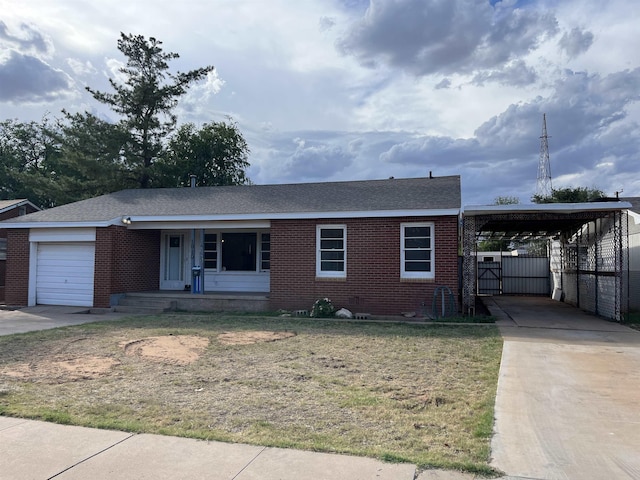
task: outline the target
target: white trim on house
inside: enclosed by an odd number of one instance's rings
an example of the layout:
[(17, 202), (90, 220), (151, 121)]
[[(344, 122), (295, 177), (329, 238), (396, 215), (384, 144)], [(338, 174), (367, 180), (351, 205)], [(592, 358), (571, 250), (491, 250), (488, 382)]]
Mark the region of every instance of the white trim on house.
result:
[(468, 216), (475, 216), (488, 214), (507, 213), (535, 213), (542, 212), (565, 213), (571, 213), (593, 211), (600, 211), (621, 210), (630, 209), (632, 205), (628, 202), (621, 201), (617, 202), (600, 202), (578, 203), (527, 204), (491, 205), (474, 205), (464, 206), (463, 213)]
[(195, 222), (228, 221), (269, 220), (323, 219), (369, 218), (396, 217), (429, 217), (459, 215), (460, 209), (438, 209), (436, 210), (426, 209), (424, 210), (386, 210), (364, 211), (302, 212), (278, 213), (234, 214), (212, 215), (183, 215), (165, 216), (161, 217), (157, 216), (130, 216), (133, 226), (137, 222), (157, 222), (161, 221), (170, 222)]
[[(344, 224), (322, 224), (320, 225), (316, 225), (316, 277), (321, 278), (347, 278), (347, 226)], [(343, 243), (342, 249), (322, 249), (322, 239), (321, 234), (323, 230), (342, 230), (342, 235), (341, 239)], [(343, 258), (335, 261), (343, 263), (343, 268), (341, 271), (337, 270), (322, 270), (322, 252), (332, 252), (330, 251), (343, 252)], [(332, 260), (323, 260), (326, 262), (330, 262)]]
[[(160, 275), (160, 290), (182, 290), (191, 283), (190, 246), (192, 233), (184, 230), (161, 231)], [(180, 244), (179, 256), (171, 259), (167, 258), (170, 256), (170, 246), (167, 241), (171, 242), (171, 237), (175, 237), (179, 238)], [(167, 278), (170, 271), (174, 274), (179, 274), (179, 278)], [(176, 266), (173, 262), (179, 262), (175, 271)], [(169, 268), (170, 263), (173, 268)]]
[(11, 222), (11, 220), (0, 222), (0, 227), (8, 229), (41, 229), (64, 228), (87, 228), (106, 227), (117, 224), (122, 226), (121, 217), (119, 217), (117, 222), (112, 220), (108, 221), (75, 222)]
[[(62, 244), (69, 243), (72, 245), (77, 245), (81, 242), (87, 244), (95, 244), (96, 236), (95, 228), (68, 228), (46, 229), (34, 229), (30, 229), (29, 236), (30, 247), (29, 268), (28, 299), (28, 306), (36, 306), (38, 299), (38, 290), (37, 286), (38, 278), (38, 253), (40, 244)], [(93, 290), (93, 278), (90, 289)]]
[(38, 242), (30, 242), (29, 245), (30, 250), (29, 261), (29, 273), (28, 296), (28, 306), (36, 306), (36, 298), (37, 264), (37, 260)]
[[(194, 255), (193, 264), (204, 268), (201, 271), (201, 281), (204, 283), (204, 292), (254, 292), (265, 293), (270, 291), (270, 270), (262, 270), (261, 265), (262, 248), (261, 235), (265, 233), (270, 233), (268, 228), (249, 228), (250, 224), (234, 222), (228, 222), (221, 228), (211, 229), (197, 229), (193, 245)], [(176, 230), (172, 229), (164, 229), (161, 233), (160, 272), (160, 290), (183, 290), (185, 286), (192, 284), (191, 236), (195, 231), (191, 229)], [(230, 233), (251, 233), (256, 235), (255, 252), (256, 270), (226, 270), (223, 261), (223, 243), (224, 235)], [(182, 257), (184, 274), (182, 278), (172, 280), (166, 279), (168, 250), (167, 245), (167, 239), (173, 235), (182, 237), (182, 243), (183, 253)], [(205, 235), (211, 234), (216, 235), (215, 260), (216, 268), (208, 268), (205, 260), (202, 256), (205, 252), (202, 234), (203, 230)], [(231, 228), (234, 224), (237, 228)]]
[[(395, 210), (356, 211), (308, 212), (273, 213), (239, 214), (205, 215), (140, 216), (130, 215), (126, 213), (113, 219), (107, 220), (84, 222), (14, 222), (6, 221), (2, 223), (2, 227), (19, 229), (30, 228), (58, 228), (81, 227), (107, 227), (113, 225), (124, 226), (122, 219), (127, 216), (131, 221), (126, 228), (133, 229), (186, 228), (210, 228), (211, 222), (235, 222), (283, 220), (324, 219), (366, 218), (425, 217), (458, 216), (461, 210), (457, 208), (445, 209)], [(261, 226), (255, 228), (269, 228)]]
[(92, 242), (96, 240), (96, 232), (95, 228), (79, 228), (37, 229), (35, 228), (30, 230), (29, 235), (29, 242)]
[(270, 222), (267, 220), (243, 221), (218, 221), (196, 222), (184, 222), (180, 221), (176, 222), (161, 221), (157, 222), (140, 222), (136, 217), (132, 217), (132, 223), (126, 227), (132, 230), (151, 230), (196, 229), (219, 230), (244, 230), (249, 229), (254, 230), (270, 228)]
[(63, 305), (89, 307), (93, 306), (94, 296), (95, 262), (95, 242), (38, 242), (37, 246), (35, 303), (46, 305)]
[[(400, 274), (401, 278), (410, 279), (431, 279), (435, 278), (435, 222), (407, 222), (400, 225)], [(428, 238), (429, 247), (407, 247), (405, 244), (405, 229), (413, 227), (422, 228), (429, 227), (429, 235), (426, 237), (408, 237), (411, 238)], [(413, 260), (406, 258), (408, 251), (425, 251), (430, 253), (427, 260), (420, 259), (414, 260), (417, 263), (429, 263), (429, 271), (406, 271), (406, 264)]]

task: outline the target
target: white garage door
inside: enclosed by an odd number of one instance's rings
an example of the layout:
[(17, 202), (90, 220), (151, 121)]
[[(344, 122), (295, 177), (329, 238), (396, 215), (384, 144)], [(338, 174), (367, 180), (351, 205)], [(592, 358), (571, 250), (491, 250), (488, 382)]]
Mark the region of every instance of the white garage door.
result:
[(37, 254), (36, 303), (48, 305), (93, 306), (95, 244), (91, 242), (70, 242), (68, 243), (39, 243)]

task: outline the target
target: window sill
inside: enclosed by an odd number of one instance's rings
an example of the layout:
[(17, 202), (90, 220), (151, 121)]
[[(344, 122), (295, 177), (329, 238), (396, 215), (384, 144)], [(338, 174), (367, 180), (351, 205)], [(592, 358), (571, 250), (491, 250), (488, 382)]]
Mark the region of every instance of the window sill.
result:
[(435, 278), (402, 278), (401, 276), (400, 281), (402, 283), (435, 283)]
[(327, 277), (321, 276), (323, 277), (316, 276), (314, 281), (319, 281), (338, 282), (346, 282), (347, 278), (345, 277)]

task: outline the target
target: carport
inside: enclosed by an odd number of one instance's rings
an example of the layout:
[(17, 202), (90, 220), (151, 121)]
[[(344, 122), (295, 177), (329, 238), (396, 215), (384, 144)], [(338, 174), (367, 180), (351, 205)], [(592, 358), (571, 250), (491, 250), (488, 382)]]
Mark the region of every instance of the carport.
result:
[(548, 244), (552, 297), (587, 311), (619, 322), (628, 309), (628, 289), (626, 279), (628, 268), (628, 223), (626, 211), (631, 206), (628, 202), (612, 201), (590, 203), (515, 205), (467, 206), (463, 210), (462, 306), (465, 313), (472, 312), (478, 292), (478, 281), (476, 255), (478, 241), (486, 239), (517, 241), (547, 240)]

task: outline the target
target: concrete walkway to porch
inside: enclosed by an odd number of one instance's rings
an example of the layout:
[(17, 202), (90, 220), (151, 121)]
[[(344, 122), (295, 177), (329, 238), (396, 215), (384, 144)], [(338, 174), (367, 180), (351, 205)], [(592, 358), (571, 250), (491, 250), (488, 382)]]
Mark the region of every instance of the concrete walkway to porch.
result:
[(532, 479), (640, 479), (640, 332), (619, 324), (607, 321), (545, 297), (491, 297), (485, 302), (493, 315), (497, 317), (504, 344), (495, 409), (495, 433), (492, 443), (492, 466), (511, 476)]

